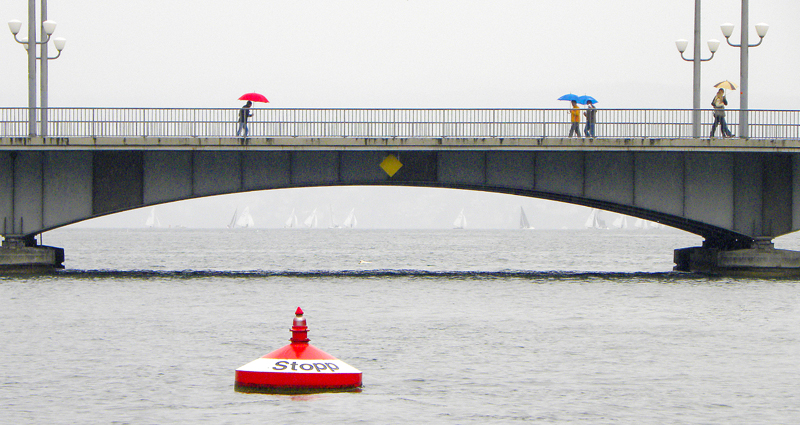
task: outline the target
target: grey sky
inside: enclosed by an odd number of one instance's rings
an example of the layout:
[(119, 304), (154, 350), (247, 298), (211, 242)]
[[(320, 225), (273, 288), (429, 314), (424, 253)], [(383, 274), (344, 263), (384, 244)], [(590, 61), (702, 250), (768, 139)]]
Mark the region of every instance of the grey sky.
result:
[[(594, 95), (605, 108), (691, 108), (692, 64), (681, 60), (673, 42), (680, 38), (692, 39), (694, 1), (584, 0), (245, 0), (233, 2), (214, 0), (72, 0), (49, 0), (49, 18), (59, 22), (55, 35), (68, 38), (66, 51), (50, 67), (50, 106), (189, 107), (239, 107), (238, 95), (255, 90), (270, 98), (270, 107), (514, 107), (557, 108), (566, 106), (554, 99), (567, 92)], [(794, 76), (800, 57), (793, 43), (800, 38), (796, 17), (800, 14), (800, 2), (793, 0), (751, 0), (750, 23), (766, 22), (772, 25), (763, 45), (750, 52), (750, 108), (755, 109), (791, 109), (800, 84)], [(6, 30), (0, 46), (4, 77), (0, 80), (0, 106), (27, 106), (25, 53)], [(703, 97), (713, 97), (713, 84), (724, 79), (739, 82), (739, 50), (723, 44), (715, 58), (703, 65)], [(718, 25), (729, 21), (739, 26), (741, 0), (704, 0), (702, 42), (712, 38), (724, 40)], [(27, 0), (3, 0), (2, 20), (21, 19), (27, 27)], [(738, 106), (738, 96), (730, 95), (731, 108)], [(732, 38), (738, 43), (738, 27)], [(751, 40), (758, 39), (751, 27)]]
[[(692, 41), (694, 0), (649, 1), (631, 0), (244, 0), (233, 2), (214, 0), (49, 0), (48, 17), (59, 23), (55, 35), (69, 40), (61, 58), (50, 62), (50, 107), (239, 107), (238, 95), (253, 90), (264, 94), (272, 101), (267, 107), (398, 107), (559, 108), (568, 106), (555, 99), (564, 93), (589, 94), (600, 100), (600, 108), (690, 108), (692, 103), (692, 65), (681, 60), (673, 41), (682, 38)], [(800, 91), (800, 80), (795, 77), (800, 55), (794, 44), (800, 37), (800, 28), (795, 21), (800, 14), (800, 2), (793, 0), (751, 0), (750, 5), (751, 43), (758, 39), (752, 26), (762, 21), (771, 25), (763, 45), (750, 51), (750, 109), (796, 109), (794, 98)], [(729, 21), (737, 26), (731, 41), (739, 42), (740, 0), (704, 0), (703, 5), (703, 56), (709, 55), (705, 42), (713, 37), (723, 42), (713, 61), (703, 63), (703, 104), (710, 102), (716, 82), (727, 79), (739, 83), (739, 50), (726, 45), (718, 25)], [(27, 106), (27, 73), (25, 52), (6, 29), (0, 39), (0, 106)], [(270, 194), (247, 194), (229, 198), (220, 216), (232, 214), (233, 204), (265, 202), (260, 197), (276, 197), (271, 204), (289, 202), (278, 192)], [(20, 19), (27, 29), (27, 0), (4, 0), (0, 20)], [(452, 208), (473, 201), (475, 194), (455, 194)], [(738, 94), (728, 93), (729, 108), (739, 107)], [(578, 216), (586, 210), (574, 207)]]

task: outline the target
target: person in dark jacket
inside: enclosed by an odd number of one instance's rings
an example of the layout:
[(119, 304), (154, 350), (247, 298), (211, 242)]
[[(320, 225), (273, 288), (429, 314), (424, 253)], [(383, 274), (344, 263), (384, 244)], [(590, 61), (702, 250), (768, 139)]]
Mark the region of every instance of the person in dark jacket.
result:
[(241, 108), (239, 112), (238, 127), (236, 134), (237, 138), (243, 131), (243, 137), (246, 138), (249, 132), (247, 125), (247, 120), (252, 114), (249, 109), (252, 105), (252, 101), (247, 101), (247, 103)]
[(718, 124), (721, 124), (720, 130), (722, 134), (723, 138), (728, 137), (733, 137), (732, 133), (728, 128), (725, 118), (725, 112), (724, 107), (728, 104), (724, 94), (724, 89), (720, 88), (712, 102), (712, 105), (714, 109), (714, 122), (712, 126), (710, 137), (713, 138)]
[(596, 112), (597, 112), (596, 108), (591, 100), (587, 100), (587, 108), (583, 115), (586, 117), (586, 124), (584, 129), (584, 133), (586, 137), (591, 138), (595, 138), (595, 132)]

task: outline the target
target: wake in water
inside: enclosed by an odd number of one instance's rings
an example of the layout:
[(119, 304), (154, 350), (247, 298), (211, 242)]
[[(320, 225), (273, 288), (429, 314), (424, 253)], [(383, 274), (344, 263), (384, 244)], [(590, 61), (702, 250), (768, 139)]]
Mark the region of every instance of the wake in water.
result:
[(696, 281), (719, 280), (713, 277), (679, 272), (588, 272), (542, 271), (441, 271), (402, 269), (348, 270), (275, 271), (271, 270), (233, 271), (199, 270), (164, 271), (150, 270), (131, 270), (127, 271), (109, 270), (72, 270), (59, 271), (53, 274), (41, 275), (41, 277), (68, 277), (72, 279), (114, 279), (118, 278), (131, 279), (167, 278), (180, 279), (233, 278), (295, 277), (300, 278), (405, 278), (409, 277), (455, 279), (526, 279), (540, 281), (557, 281), (570, 280), (575, 281), (598, 280), (638, 280), (683, 281), (689, 280)]

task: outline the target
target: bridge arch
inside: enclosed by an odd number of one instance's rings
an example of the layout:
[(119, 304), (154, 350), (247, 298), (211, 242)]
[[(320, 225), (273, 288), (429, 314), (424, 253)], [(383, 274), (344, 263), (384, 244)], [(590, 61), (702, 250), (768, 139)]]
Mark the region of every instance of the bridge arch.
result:
[[(270, 189), (319, 186), (394, 185), (476, 190), (545, 199), (585, 206), (641, 218), (703, 236), (708, 245), (724, 249), (733, 249), (750, 245), (756, 237), (781, 235), (796, 230), (793, 209), (795, 182), (792, 177), (797, 158), (791, 154), (776, 155), (705, 152), (603, 152), (508, 150), (341, 150), (308, 149), (302, 150), (114, 150), (102, 151), (74, 150), (0, 152), (0, 182), (8, 190), (0, 208), (4, 215), (4, 236), (29, 236), (91, 218), (142, 207), (207, 196)], [(394, 175), (380, 167), (389, 156), (403, 164)], [(777, 198), (779, 203), (765, 202), (767, 197)], [(759, 202), (744, 202), (745, 195)]]

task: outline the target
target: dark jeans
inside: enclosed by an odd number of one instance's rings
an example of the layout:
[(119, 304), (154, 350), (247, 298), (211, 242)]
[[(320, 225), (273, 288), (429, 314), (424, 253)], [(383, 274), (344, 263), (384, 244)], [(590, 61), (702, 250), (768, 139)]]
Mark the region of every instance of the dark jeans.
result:
[(243, 137), (247, 138), (249, 131), (246, 121), (239, 121), (238, 129), (237, 130), (236, 134), (237, 138), (243, 131)]
[(587, 122), (584, 129), (584, 133), (586, 137), (589, 137), (594, 138), (595, 136), (595, 123), (593, 122)]
[(715, 115), (715, 119), (712, 127), (710, 137), (714, 137), (715, 132), (718, 124), (721, 124), (721, 133), (723, 137), (729, 137), (733, 136), (733, 135), (728, 128), (727, 124), (724, 117), (718, 116)]

